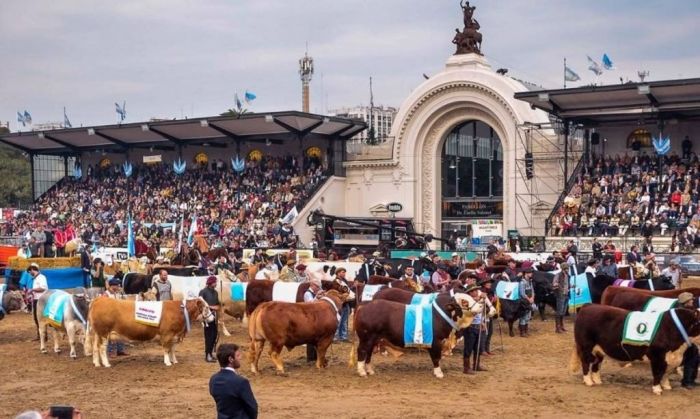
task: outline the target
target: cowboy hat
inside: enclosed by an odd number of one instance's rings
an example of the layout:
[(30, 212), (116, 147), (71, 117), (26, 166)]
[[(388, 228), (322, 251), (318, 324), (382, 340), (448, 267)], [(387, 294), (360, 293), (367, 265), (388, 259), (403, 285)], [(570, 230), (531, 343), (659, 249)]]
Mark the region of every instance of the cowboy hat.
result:
[(477, 283), (473, 283), (468, 286), (467, 287), (465, 292), (468, 293), (472, 291), (475, 291), (480, 289), (480, 285), (476, 284)]
[(682, 305), (687, 303), (688, 302), (693, 300), (693, 294), (689, 292), (684, 292), (678, 295), (678, 303)]

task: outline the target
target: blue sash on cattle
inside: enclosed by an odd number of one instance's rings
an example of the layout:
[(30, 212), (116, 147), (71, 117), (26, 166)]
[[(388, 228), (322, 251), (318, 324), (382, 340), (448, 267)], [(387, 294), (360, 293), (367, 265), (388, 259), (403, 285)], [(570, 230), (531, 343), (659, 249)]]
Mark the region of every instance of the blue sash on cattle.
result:
[(569, 295), (569, 306), (571, 309), (575, 309), (579, 308), (585, 304), (591, 303), (592, 301), (587, 275), (583, 273), (574, 276), (570, 276), (569, 281), (570, 288)]
[(430, 305), (434, 302), (438, 295), (438, 293), (433, 293), (429, 294), (414, 294), (411, 301), (410, 305)]
[(48, 298), (43, 314), (51, 325), (57, 327), (61, 327), (63, 321), (63, 317), (66, 304), (71, 295), (64, 291), (56, 290)]
[(245, 301), (246, 291), (247, 287), (247, 283), (241, 282), (235, 282), (231, 284), (230, 293), (231, 291), (231, 301)]
[(432, 312), (432, 305), (405, 305), (404, 337), (404, 345), (407, 347), (428, 347), (432, 346), (433, 337)]
[(519, 286), (519, 282), (515, 282), (499, 281), (496, 287), (496, 291), (495, 293), (498, 298), (508, 300), (516, 301), (520, 299)]

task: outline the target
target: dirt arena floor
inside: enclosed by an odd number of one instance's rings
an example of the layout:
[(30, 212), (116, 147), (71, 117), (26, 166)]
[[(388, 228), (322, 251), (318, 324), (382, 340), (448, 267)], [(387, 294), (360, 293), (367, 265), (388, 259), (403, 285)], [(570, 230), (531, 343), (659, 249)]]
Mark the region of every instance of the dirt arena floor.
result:
[[(656, 397), (651, 393), (651, 374), (647, 363), (624, 369), (617, 363), (605, 360), (602, 371), (603, 385), (591, 388), (584, 387), (580, 375), (570, 375), (568, 366), (573, 343), (571, 318), (567, 319), (568, 334), (556, 335), (550, 312), (550, 321), (533, 320), (530, 338), (508, 337), (504, 327), (503, 350), (497, 326), (493, 341), (496, 355), (485, 358), (483, 363), (490, 371), (470, 376), (461, 375), (461, 359), (458, 348), (454, 355), (443, 360), (444, 380), (435, 379), (427, 352), (410, 352), (398, 359), (374, 356), (376, 376), (363, 378), (347, 366), (350, 343), (335, 344), (331, 347), (329, 368), (320, 372), (306, 363), (304, 347), (283, 354), (289, 376), (277, 376), (267, 353), (261, 358), (262, 375), (251, 377), (247, 361), (243, 365), (243, 374), (250, 378), (263, 418), (403, 418), (522, 417), (642, 417), (685, 418), (696, 416), (700, 406), (700, 390), (688, 391), (679, 387), (680, 376), (671, 375), (673, 390)], [(23, 410), (61, 404), (78, 406), (87, 418), (198, 418), (215, 417), (214, 403), (208, 393), (208, 379), (219, 367), (204, 361), (202, 327), (198, 325), (177, 349), (178, 365), (166, 368), (156, 342), (138, 343), (128, 349), (130, 356), (113, 359), (111, 369), (95, 368), (89, 358), (69, 359), (67, 339), (60, 354), (40, 354), (31, 315), (19, 313), (10, 315), (0, 322), (0, 411), (3, 417), (11, 417)], [(230, 319), (227, 323), (233, 335), (219, 340), (242, 344), (247, 349), (246, 330), (238, 323)], [(700, 280), (686, 281), (686, 286), (700, 286)]]

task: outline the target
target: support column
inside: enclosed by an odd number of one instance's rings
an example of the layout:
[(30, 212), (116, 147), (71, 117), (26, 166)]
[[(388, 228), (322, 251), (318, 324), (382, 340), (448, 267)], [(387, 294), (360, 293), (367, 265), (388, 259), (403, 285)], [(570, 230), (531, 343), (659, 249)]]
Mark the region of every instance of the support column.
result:
[(36, 200), (36, 193), (35, 180), (35, 176), (34, 153), (30, 153), (29, 156), (30, 161), (31, 179), (32, 202)]

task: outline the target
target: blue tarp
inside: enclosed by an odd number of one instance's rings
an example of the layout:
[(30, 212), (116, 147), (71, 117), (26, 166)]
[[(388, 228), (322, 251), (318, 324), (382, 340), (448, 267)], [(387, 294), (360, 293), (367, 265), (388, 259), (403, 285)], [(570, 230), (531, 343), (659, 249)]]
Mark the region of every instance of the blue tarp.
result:
[[(49, 289), (63, 289), (74, 288), (83, 286), (83, 273), (81, 268), (59, 268), (55, 269), (46, 269), (39, 271), (46, 276)], [(33, 279), (28, 272), (23, 272), (20, 281), (20, 287), (25, 288), (32, 288), (33, 284)]]

